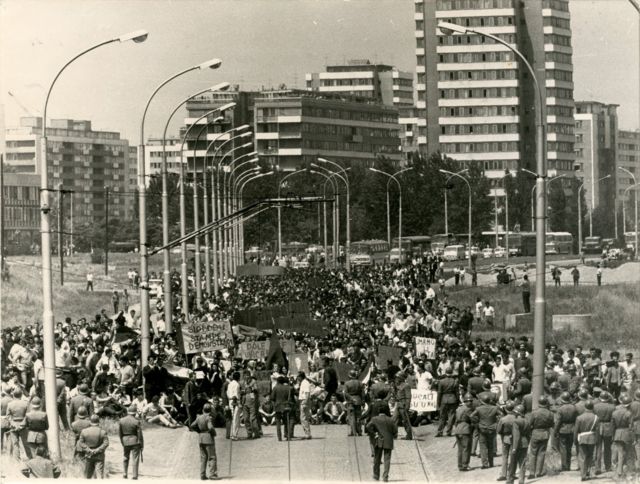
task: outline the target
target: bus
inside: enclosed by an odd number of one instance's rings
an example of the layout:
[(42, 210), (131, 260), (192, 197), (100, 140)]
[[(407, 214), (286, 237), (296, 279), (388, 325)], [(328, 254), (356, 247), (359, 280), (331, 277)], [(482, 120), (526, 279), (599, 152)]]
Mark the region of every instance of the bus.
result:
[[(420, 257), (431, 252), (431, 236), (402, 236), (402, 247), (404, 252), (411, 256), (416, 256)], [(392, 239), (391, 249), (398, 248), (398, 237)]]
[(559, 254), (563, 253), (568, 254), (572, 253), (573, 249), (573, 236), (567, 232), (547, 232), (546, 236), (545, 253), (548, 254)]
[(624, 234), (625, 248), (629, 249), (636, 250), (635, 246), (636, 240), (636, 236), (635, 232), (625, 232)]
[(383, 240), (367, 240), (350, 243), (350, 262), (352, 266), (369, 266), (383, 264), (387, 263), (389, 260), (389, 250), (390, 250), (388, 242)]
[(442, 255), (445, 247), (450, 245), (454, 245), (458, 243), (458, 239), (455, 234), (451, 233), (447, 234), (436, 234), (431, 236), (431, 250), (437, 254)]

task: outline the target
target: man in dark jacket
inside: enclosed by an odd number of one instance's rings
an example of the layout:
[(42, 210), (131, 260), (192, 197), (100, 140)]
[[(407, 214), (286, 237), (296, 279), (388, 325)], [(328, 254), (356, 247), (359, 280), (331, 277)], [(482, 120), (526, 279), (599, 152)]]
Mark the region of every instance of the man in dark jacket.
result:
[(362, 408), (364, 401), (364, 395), (365, 391), (364, 386), (358, 379), (358, 373), (355, 369), (350, 372), (350, 380), (347, 381), (344, 386), (344, 397), (347, 409), (350, 429), (348, 436), (362, 435), (362, 433), (360, 421), (362, 413)]
[(440, 411), (439, 416), (440, 421), (438, 431), (435, 437), (441, 437), (445, 428), (447, 436), (451, 436), (458, 400), (459, 387), (458, 382), (453, 376), (453, 370), (450, 366), (445, 369), (445, 376), (438, 383), (438, 387), (437, 404)]
[(380, 407), (378, 416), (373, 417), (366, 427), (367, 433), (373, 436), (375, 442), (373, 468), (373, 480), (379, 480), (380, 476), (380, 466), (384, 454), (384, 460), (383, 481), (387, 482), (389, 478), (392, 451), (394, 447), (394, 439), (397, 438), (398, 428), (390, 416), (390, 410), (384, 407)]
[(569, 392), (563, 392), (560, 397), (557, 403), (558, 407), (555, 414), (554, 432), (560, 453), (563, 471), (569, 471), (570, 469), (572, 446), (575, 421), (578, 416), (578, 411), (571, 402), (571, 397)]
[(478, 427), (478, 439), (483, 469), (493, 467), (493, 461), (495, 453), (494, 442), (496, 434), (497, 424), (500, 414), (498, 407), (494, 405), (487, 395), (482, 395), (481, 404), (471, 415), (472, 422)]
[(612, 464), (612, 458), (611, 453), (613, 438), (613, 429), (612, 416), (616, 406), (612, 402), (612, 397), (608, 392), (604, 391), (600, 395), (600, 402), (595, 402), (593, 410), (599, 421), (600, 429), (600, 437), (596, 444), (596, 455), (595, 459), (596, 475), (602, 474), (603, 470), (607, 472), (611, 470)]
[(288, 441), (292, 434), (293, 426), (291, 415), (291, 411), (294, 398), (292, 389), (285, 376), (279, 376), (271, 394), (271, 399), (274, 404), (277, 436), (279, 441), (282, 441), (281, 425), (284, 423), (285, 427), (285, 437)]
[(516, 469), (520, 468), (519, 477), (520, 484), (524, 484), (525, 480), (527, 452), (529, 444), (531, 432), (530, 422), (525, 417), (525, 409), (523, 405), (517, 405), (513, 411), (516, 417), (512, 425), (512, 441), (509, 459), (509, 463), (507, 475), (507, 484), (513, 484), (515, 479)]
[(396, 378), (397, 385), (396, 386), (397, 414), (399, 422), (404, 426), (406, 434), (405, 440), (412, 440), (413, 436), (411, 423), (408, 412), (409, 412), (411, 401), (411, 387), (406, 382), (406, 377), (399, 373)]
[[(588, 400), (585, 404), (585, 411), (581, 415), (577, 417), (574, 427), (574, 443), (578, 451), (578, 463), (581, 474), (581, 480), (584, 481), (590, 477), (590, 470), (593, 465), (593, 461), (595, 446), (599, 432), (599, 424), (598, 419), (593, 412), (594, 405), (592, 401)], [(579, 435), (587, 432), (592, 433), (592, 438), (580, 440)]]
[(513, 401), (507, 401), (504, 408), (506, 413), (498, 422), (496, 433), (501, 436), (502, 444), (502, 466), (500, 475), (497, 480), (502, 481), (507, 479), (508, 472), (513, 440), (513, 426), (517, 417), (515, 413), (513, 412), (515, 407)]
[(538, 401), (539, 407), (530, 414), (531, 434), (530, 445), (528, 457), (529, 471), (529, 479), (542, 476), (544, 472), (544, 462), (546, 454), (546, 450), (551, 430), (554, 425), (554, 415), (549, 409), (550, 404), (546, 396), (541, 396)]
[(464, 395), (464, 405), (457, 408), (456, 412), (454, 433), (456, 437), (456, 442), (458, 449), (458, 469), (461, 471), (468, 471), (471, 453), (472, 437), (473, 430), (472, 427), (471, 415), (473, 411), (473, 397), (469, 394)]
[(27, 442), (29, 449), (28, 456), (35, 456), (37, 448), (42, 447), (47, 451), (47, 436), (46, 432), (49, 427), (47, 416), (45, 412), (41, 410), (41, 401), (39, 397), (33, 397), (31, 404), (31, 410), (26, 413), (25, 418), (25, 427), (27, 431)]
[(612, 418), (613, 429), (614, 455), (616, 463), (615, 477), (617, 481), (624, 477), (624, 467), (627, 463), (627, 469), (631, 474), (634, 469), (634, 461), (633, 442), (634, 438), (633, 433), (633, 417), (630, 411), (631, 398), (627, 394), (623, 394), (620, 398), (620, 404), (613, 413)]
[(50, 479), (59, 478), (61, 474), (60, 468), (45, 456), (46, 451), (44, 447), (38, 447), (33, 457), (25, 462), (24, 467), (21, 472), (25, 477), (46, 478)]
[(131, 405), (127, 410), (128, 415), (120, 419), (118, 424), (120, 440), (124, 450), (123, 469), (124, 469), (123, 476), (127, 480), (130, 457), (133, 458), (132, 469), (133, 475), (132, 477), (135, 481), (138, 477), (138, 472), (140, 457), (144, 448), (144, 443), (141, 422), (135, 416), (137, 409), (135, 405)]
[(107, 433), (99, 427), (100, 419), (95, 413), (90, 420), (91, 425), (80, 433), (80, 435), (77, 446), (79, 452), (83, 454), (84, 464), (84, 475), (85, 479), (92, 479), (95, 473), (100, 479), (104, 479), (104, 474), (105, 452), (109, 444)]
[(215, 445), (215, 437), (216, 433), (210, 412), (211, 408), (210, 404), (205, 404), (203, 408), (203, 413), (197, 416), (193, 423), (190, 426), (190, 430), (198, 432), (199, 436), (200, 462), (201, 462), (200, 471), (200, 476), (202, 480), (207, 480), (207, 469), (208, 467), (209, 479), (218, 479), (217, 470), (217, 459)]
[(159, 395), (164, 389), (167, 382), (163, 381), (165, 377), (164, 373), (161, 368), (156, 364), (156, 355), (149, 355), (147, 365), (144, 366), (142, 370), (142, 374), (144, 378), (144, 386), (145, 398), (150, 402), (154, 395)]
[(81, 383), (78, 387), (78, 394), (71, 398), (69, 408), (69, 413), (70, 421), (73, 422), (76, 420), (76, 416), (78, 412), (80, 407), (85, 407), (88, 415), (93, 414), (93, 400), (89, 396), (89, 388), (87, 384)]

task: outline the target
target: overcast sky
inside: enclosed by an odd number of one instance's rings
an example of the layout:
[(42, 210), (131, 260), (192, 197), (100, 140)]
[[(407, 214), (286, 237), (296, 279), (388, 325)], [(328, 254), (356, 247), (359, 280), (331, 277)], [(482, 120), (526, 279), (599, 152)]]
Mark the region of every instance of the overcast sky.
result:
[[(227, 81), (247, 89), (280, 85), (303, 87), (305, 73), (320, 71), (325, 64), (357, 58), (394, 64), (403, 70), (415, 72), (414, 0), (0, 0), (0, 101), (4, 106), (7, 126), (15, 126), (26, 113), (41, 114), (46, 89), (59, 68), (80, 51), (96, 43), (138, 29), (146, 29), (151, 34), (145, 43), (112, 44), (92, 52), (73, 64), (58, 81), (49, 104), (48, 118), (90, 119), (95, 129), (119, 131), (133, 143), (139, 142), (139, 125), (146, 100), (161, 81), (187, 67), (217, 56), (224, 61), (219, 70), (192, 72), (171, 83), (156, 96), (147, 118), (145, 137), (161, 134), (162, 126), (173, 107), (190, 94), (219, 82)], [(619, 104), (620, 128), (640, 128), (639, 16), (628, 0), (571, 0), (575, 99)]]

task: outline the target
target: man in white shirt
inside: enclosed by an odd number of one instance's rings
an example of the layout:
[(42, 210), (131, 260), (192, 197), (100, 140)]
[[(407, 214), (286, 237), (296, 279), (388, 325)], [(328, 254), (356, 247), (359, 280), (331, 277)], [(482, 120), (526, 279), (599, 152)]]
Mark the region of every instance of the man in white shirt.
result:
[(626, 353), (626, 361), (619, 363), (619, 365), (623, 371), (622, 377), (623, 376), (622, 384), (625, 389), (630, 393), (633, 385), (638, 379), (638, 375), (639, 371), (636, 363), (633, 362), (633, 353)]
[(298, 396), (300, 404), (300, 422), (305, 434), (305, 439), (311, 439), (310, 423), (311, 415), (311, 403), (310, 399), (311, 395), (311, 384), (304, 372), (299, 372), (297, 378), (299, 385), (299, 396)]
[(416, 374), (417, 384), (417, 390), (430, 390), (433, 381), (433, 377), (431, 373), (425, 369), (425, 366), (423, 362), (419, 362)]
[(227, 388), (227, 396), (232, 413), (231, 434), (231, 440), (238, 440), (238, 436), (240, 428), (240, 419), (241, 415), (240, 406), (241, 400), (239, 378), (240, 380), (240, 372), (233, 372), (232, 379)]
[(483, 314), (485, 323), (490, 326), (494, 326), (495, 309), (491, 306), (489, 301), (485, 301), (485, 305), (483, 309)]

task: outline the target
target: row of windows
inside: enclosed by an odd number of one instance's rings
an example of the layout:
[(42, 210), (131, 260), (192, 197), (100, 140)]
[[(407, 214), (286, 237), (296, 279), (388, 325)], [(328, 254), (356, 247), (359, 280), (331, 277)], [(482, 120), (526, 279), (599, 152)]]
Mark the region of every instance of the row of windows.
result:
[(550, 97), (566, 99), (573, 99), (573, 89), (560, 88), (556, 87), (550, 88), (546, 88), (546, 93), (547, 97)]
[(618, 149), (625, 150), (636, 151), (640, 150), (640, 145), (636, 144), (618, 143)]
[[(486, 17), (460, 17), (444, 19), (445, 22), (470, 27), (483, 27), (504, 26), (513, 25), (515, 24), (515, 20), (513, 16), (488, 16)], [(421, 21), (416, 21), (417, 29), (419, 30), (423, 29), (419, 25), (423, 22)]]
[(381, 113), (365, 111), (343, 110), (323, 108), (313, 107), (304, 107), (302, 110), (302, 115), (306, 116), (328, 118), (360, 121), (390, 123), (397, 123), (397, 113), (395, 116), (391, 113)]
[(396, 78), (392, 80), (394, 85), (395, 85), (407, 87), (413, 87), (413, 80), (411, 79), (400, 78)]
[(568, 0), (543, 0), (543, 8), (548, 9), (552, 9), (560, 11), (569, 12)]
[(270, 117), (279, 116), (301, 116), (302, 112), (301, 108), (281, 107), (271, 107), (267, 108), (262, 108), (258, 109), (258, 116)]
[(394, 129), (355, 127), (336, 125), (309, 123), (304, 123), (301, 127), (302, 132), (312, 134), (339, 136), (362, 136), (382, 138), (397, 138), (398, 132)]
[(439, 63), (466, 63), (489, 62), (512, 62), (514, 59), (514, 54), (509, 51), (505, 52), (489, 52), (467, 53), (455, 53), (439, 54)]
[(549, 69), (545, 71), (546, 75), (546, 79), (551, 79), (569, 82), (573, 82), (573, 73), (570, 71), (561, 70), (553, 69)]
[(554, 16), (545, 16), (543, 19), (543, 26), (552, 26), (568, 30), (570, 29), (570, 21), (567, 19), (561, 18)]
[(544, 40), (545, 44), (553, 44), (561, 46), (571, 47), (571, 37), (562, 35), (554, 34), (544, 34)]
[(573, 109), (572, 107), (557, 105), (548, 105), (546, 109), (547, 115), (551, 115), (559, 117), (573, 117)]
[(440, 90), (440, 99), (457, 99), (480, 98), (493, 98), (518, 97), (518, 88), (514, 87), (492, 87), (490, 88), (462, 89), (448, 89)]
[(519, 151), (519, 142), (484, 142), (482, 143), (441, 143), (440, 148), (443, 153), (478, 153), (501, 152), (514, 152)]
[(16, 140), (12, 141), (6, 141), (6, 147), (9, 148), (35, 147), (35, 140)]
[(562, 171), (572, 171), (573, 169), (573, 163), (572, 161), (564, 160), (549, 160), (548, 163), (548, 168), (550, 169), (554, 169)]
[(8, 186), (4, 186), (4, 197), (9, 199), (13, 201), (18, 200), (28, 200), (35, 201), (39, 199), (39, 191), (38, 187), (28, 187)]
[(547, 141), (547, 150), (552, 151), (570, 153), (574, 153), (574, 144), (569, 142), (555, 141)]
[(458, 70), (452, 71), (439, 71), (439, 80), (442, 81), (471, 80), (513, 80), (517, 79), (517, 71), (512, 69), (508, 70), (504, 69), (498, 70), (484, 70), (462, 71)]
[(5, 212), (7, 219), (6, 223), (10, 225), (14, 223), (20, 222), (32, 224), (38, 224), (40, 220), (40, 215), (38, 207), (33, 208), (29, 207), (13, 207), (9, 206), (5, 208)]
[[(439, 44), (448, 46), (468, 44), (469, 45), (497, 44), (495, 40), (485, 36), (473, 34), (474, 35), (454, 35), (438, 36)], [(511, 44), (516, 44), (516, 34), (494, 34), (498, 37)]]
[(572, 58), (571, 54), (567, 54), (558, 52), (545, 52), (545, 62), (554, 62), (572, 65)]
[(392, 147), (388, 147), (384, 145), (365, 143), (355, 143), (321, 140), (303, 140), (303, 148), (310, 149), (337, 151), (344, 151), (365, 152), (370, 153), (386, 151), (390, 152)]
[(569, 124), (562, 124), (550, 123), (547, 128), (548, 133), (554, 133), (572, 135), (574, 134), (574, 127)]
[(619, 161), (623, 161), (634, 162), (640, 161), (640, 156), (630, 155), (626, 155), (620, 154), (619, 157)]
[(445, 117), (460, 117), (483, 116), (512, 116), (517, 114), (517, 110), (516, 106), (467, 106), (463, 107), (440, 107), (440, 116)]
[(513, 8), (513, 4), (514, 0), (437, 0), (436, 7), (437, 10), (460, 10), (496, 8)]
[(35, 154), (33, 153), (10, 153), (10, 152), (5, 154), (6, 160), (9, 161), (30, 161), (35, 160)]
[(490, 124), (468, 125), (451, 125), (441, 126), (441, 135), (452, 135), (495, 134), (509, 134), (518, 133), (518, 124), (511, 123), (507, 124)]
[(321, 82), (322, 86), (354, 86), (373, 85), (373, 78), (366, 78), (362, 79), (357, 78), (355, 79), (323, 79)]

